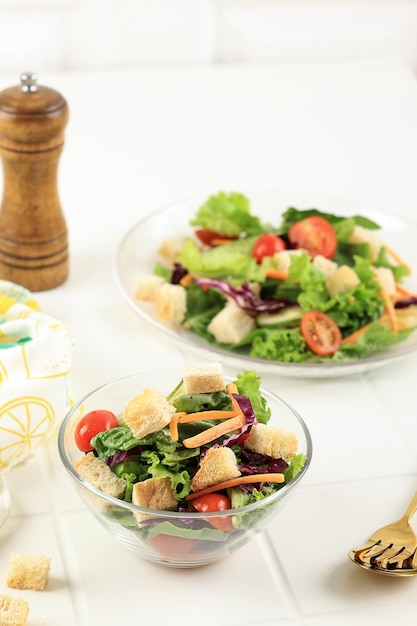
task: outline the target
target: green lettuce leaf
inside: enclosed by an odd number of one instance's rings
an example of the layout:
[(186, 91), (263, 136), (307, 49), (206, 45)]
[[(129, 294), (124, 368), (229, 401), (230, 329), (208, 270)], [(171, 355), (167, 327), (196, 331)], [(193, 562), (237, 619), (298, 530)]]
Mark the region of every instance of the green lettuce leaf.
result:
[(245, 370), (237, 375), (236, 383), (239, 393), (239, 394), (247, 396), (250, 400), (255, 414), (258, 421), (266, 424), (269, 420), (271, 416), (271, 410), (268, 405), (266, 399), (262, 396), (260, 391), (261, 379), (259, 375), (254, 370)]
[(347, 241), (352, 233), (355, 225), (359, 225), (372, 230), (381, 228), (378, 224), (368, 218), (360, 215), (356, 215), (348, 218), (339, 216), (313, 208), (311, 209), (300, 210), (294, 207), (289, 207), (282, 215), (282, 221), (279, 229), (282, 234), (286, 234), (292, 225), (297, 222), (310, 216), (319, 216), (324, 218), (332, 225), (335, 230), (337, 237), (343, 241)]
[(257, 329), (250, 334), (251, 344), (250, 351), (250, 355), (254, 357), (278, 361), (298, 363), (304, 362), (311, 356), (311, 352), (308, 351), (307, 347), (298, 327), (293, 329), (271, 329), (263, 327)]
[(225, 391), (221, 390), (221, 391), (207, 393), (193, 394), (185, 394), (180, 396), (174, 403), (175, 408), (179, 411), (184, 411), (188, 413), (193, 413), (203, 411), (216, 410), (214, 409), (223, 410), (231, 410), (232, 406), (229, 394)]
[(224, 307), (225, 299), (223, 295), (218, 290), (212, 289), (203, 290), (193, 282), (187, 288), (187, 309), (185, 318), (183, 322), (183, 326), (188, 329), (193, 331), (198, 335), (203, 337), (210, 342), (214, 341), (213, 335), (207, 331), (207, 327), (215, 315)]
[(265, 264), (258, 265), (251, 253), (256, 237), (248, 237), (231, 242), (227, 245), (215, 247), (203, 253), (191, 239), (187, 240), (179, 255), (178, 261), (191, 273), (197, 277), (201, 277), (219, 279), (233, 280), (262, 282), (264, 279), (264, 274)]
[(217, 232), (222, 235), (229, 237), (239, 237), (243, 232), (250, 235), (259, 234), (266, 231), (266, 227), (262, 226), (260, 219), (250, 214), (250, 203), (249, 199), (240, 193), (232, 192), (231, 193), (219, 192), (218, 194), (210, 196), (199, 208), (195, 216), (190, 222), (191, 225), (209, 229)]
[(217, 541), (221, 542), (229, 538), (230, 534), (216, 529), (212, 527), (206, 527), (193, 529), (188, 526), (181, 526), (180, 521), (175, 525), (168, 521), (164, 521), (153, 526), (146, 527), (146, 521), (142, 528), (147, 531), (146, 533), (147, 537), (151, 538), (161, 534), (198, 540)]

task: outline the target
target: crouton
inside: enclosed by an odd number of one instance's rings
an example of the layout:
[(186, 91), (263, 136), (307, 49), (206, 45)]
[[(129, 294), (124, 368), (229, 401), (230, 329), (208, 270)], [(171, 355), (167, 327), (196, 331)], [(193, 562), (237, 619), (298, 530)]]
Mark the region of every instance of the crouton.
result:
[(332, 274), (326, 278), (326, 287), (330, 297), (343, 294), (349, 291), (360, 284), (360, 280), (355, 271), (348, 266), (342, 265)]
[(299, 249), (295, 249), (291, 250), (283, 250), (274, 254), (274, 258), (276, 262), (276, 268), (284, 272), (288, 272), (290, 267), (293, 255), (299, 255), (303, 253), (303, 250)]
[(296, 453), (298, 446), (298, 440), (295, 433), (282, 429), (268, 426), (261, 423), (257, 423), (252, 426), (248, 438), (245, 440), (244, 447), (254, 452), (268, 456), (275, 459), (289, 459)]
[(135, 298), (138, 300), (150, 302), (156, 302), (158, 295), (160, 289), (162, 285), (166, 283), (165, 279), (160, 276), (152, 275), (144, 276), (140, 278), (137, 284), (135, 295)]
[(184, 246), (186, 241), (185, 237), (172, 237), (164, 240), (158, 250), (158, 252), (162, 258), (166, 261), (167, 265), (172, 265), (177, 259), (180, 252)]
[(350, 243), (354, 244), (358, 244), (365, 243), (369, 244), (371, 260), (375, 261), (378, 255), (383, 244), (382, 240), (376, 234), (373, 230), (369, 229), (356, 225), (355, 226), (353, 232), (349, 240)]
[(389, 268), (383, 267), (373, 268), (373, 270), (378, 280), (385, 292), (389, 296), (396, 296), (396, 288), (395, 279), (392, 270)]
[(74, 468), (83, 479), (100, 491), (115, 498), (121, 498), (124, 494), (126, 486), (126, 482), (123, 478), (119, 478), (104, 461), (96, 457), (92, 451), (88, 453), (73, 463)]
[(1, 626), (26, 626), (29, 613), (29, 604), (26, 600), (19, 598), (13, 598), (5, 594), (0, 594), (0, 622)]
[(191, 485), (192, 491), (199, 491), (206, 488), (229, 479), (237, 478), (241, 473), (238, 467), (236, 456), (231, 448), (227, 447), (214, 447), (208, 449), (200, 464), (200, 466), (193, 478)]
[[(170, 477), (164, 477), (162, 478), (151, 478), (141, 482), (138, 482), (133, 485), (132, 498), (132, 503), (137, 506), (158, 510), (175, 510), (178, 503), (175, 493), (172, 488)], [(139, 513), (134, 513), (138, 522), (142, 521), (149, 516)]]
[(316, 255), (312, 261), (312, 265), (327, 277), (331, 275), (338, 269), (338, 264), (333, 261), (321, 255)]
[(216, 362), (199, 365), (185, 365), (183, 368), (183, 376), (184, 394), (194, 394), (215, 392), (220, 391), (225, 389), (225, 383), (222, 365)]
[(147, 435), (162, 429), (169, 424), (171, 417), (176, 411), (175, 407), (171, 405), (163, 395), (153, 388), (145, 388), (142, 393), (132, 398), (124, 409), (123, 420), (131, 430), (134, 437), (140, 439)]
[(184, 319), (187, 308), (187, 297), (186, 290), (182, 285), (169, 283), (165, 282), (159, 289), (157, 293), (156, 300), (157, 312), (158, 316), (161, 320), (181, 323)]
[(11, 553), (9, 560), (9, 564), (8, 573), (6, 581), (6, 585), (11, 588), (37, 590), (43, 590), (48, 582), (51, 559), (41, 554), (35, 555), (26, 555)]
[(214, 316), (207, 328), (209, 332), (213, 335), (218, 343), (223, 344), (237, 344), (250, 332), (256, 328), (256, 323), (253, 317), (237, 306), (233, 301), (229, 301), (223, 309)]

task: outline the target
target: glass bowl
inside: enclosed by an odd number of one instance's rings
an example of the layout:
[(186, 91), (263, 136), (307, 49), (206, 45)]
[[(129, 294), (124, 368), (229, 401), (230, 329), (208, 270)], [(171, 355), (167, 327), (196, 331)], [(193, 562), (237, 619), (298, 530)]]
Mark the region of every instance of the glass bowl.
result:
[[(73, 467), (73, 462), (84, 454), (76, 447), (74, 434), (77, 423), (84, 414), (93, 410), (107, 409), (119, 416), (129, 401), (147, 387), (153, 387), (166, 396), (177, 386), (181, 376), (177, 369), (135, 374), (106, 384), (88, 394), (72, 407), (61, 424), (58, 440), (59, 456), (81, 498), (91, 513), (107, 530), (112, 537), (124, 546), (146, 560), (166, 566), (184, 568), (200, 566), (223, 559), (245, 545), (258, 533), (263, 530), (278, 513), (290, 494), (295, 490), (306, 473), (311, 461), (312, 445), (310, 433), (302, 418), (282, 399), (273, 393), (261, 387), (261, 392), (271, 410), (269, 425), (279, 427), (295, 433), (298, 439), (298, 453), (306, 455), (306, 461), (300, 472), (289, 482), (272, 495), (253, 504), (219, 513), (186, 513), (142, 508), (102, 493), (80, 477)], [(226, 532), (217, 528), (229, 527), (231, 522), (233, 530)], [(231, 381), (231, 377), (225, 377), (225, 381)]]

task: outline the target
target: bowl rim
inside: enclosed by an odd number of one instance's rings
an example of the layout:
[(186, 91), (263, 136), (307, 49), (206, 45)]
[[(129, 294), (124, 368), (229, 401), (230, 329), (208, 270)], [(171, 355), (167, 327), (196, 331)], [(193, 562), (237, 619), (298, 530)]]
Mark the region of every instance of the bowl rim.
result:
[[(269, 397), (278, 402), (294, 416), (298, 423), (305, 438), (306, 449), (305, 454), (306, 460), (302, 468), (291, 481), (266, 498), (242, 507), (219, 511), (201, 513), (197, 512), (181, 512), (141, 507), (109, 495), (97, 489), (78, 474), (74, 468), (67, 452), (65, 441), (67, 428), (71, 420), (85, 401), (101, 390), (141, 376), (155, 375), (156, 379), (162, 375), (173, 374), (178, 370), (171, 368), (154, 370), (141, 371), (114, 379), (100, 385), (82, 396), (68, 411), (60, 425), (58, 435), (58, 453), (64, 467), (73, 480), (86, 491), (111, 505), (125, 509), (133, 513), (139, 513), (143, 515), (178, 520), (184, 519), (205, 520), (212, 518), (225, 517), (248, 513), (257, 509), (262, 505), (271, 505), (282, 498), (287, 492), (292, 491), (305, 475), (311, 463), (313, 448), (311, 433), (304, 420), (292, 406), (280, 396), (261, 384), (260, 389), (264, 397)], [(237, 378), (226, 374), (224, 380), (230, 382)]]

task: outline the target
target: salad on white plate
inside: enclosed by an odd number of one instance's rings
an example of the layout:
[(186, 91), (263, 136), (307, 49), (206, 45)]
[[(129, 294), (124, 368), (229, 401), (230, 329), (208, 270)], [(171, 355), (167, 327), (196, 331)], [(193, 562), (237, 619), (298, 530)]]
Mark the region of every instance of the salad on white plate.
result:
[(178, 325), (197, 335), (214, 347), (268, 361), (292, 364), (341, 364), (364, 359), (407, 339), (417, 326), (417, 295), (404, 286), (404, 279), (411, 274), (411, 267), (379, 236), (380, 225), (364, 215), (345, 216), (313, 208), (302, 210), (289, 206), (274, 224), (252, 214), (250, 199), (241, 193), (222, 191), (207, 198), (188, 220), (193, 233), (161, 240), (158, 250), (159, 257), (152, 274), (138, 277), (135, 298), (139, 301), (152, 302), (159, 320)]

